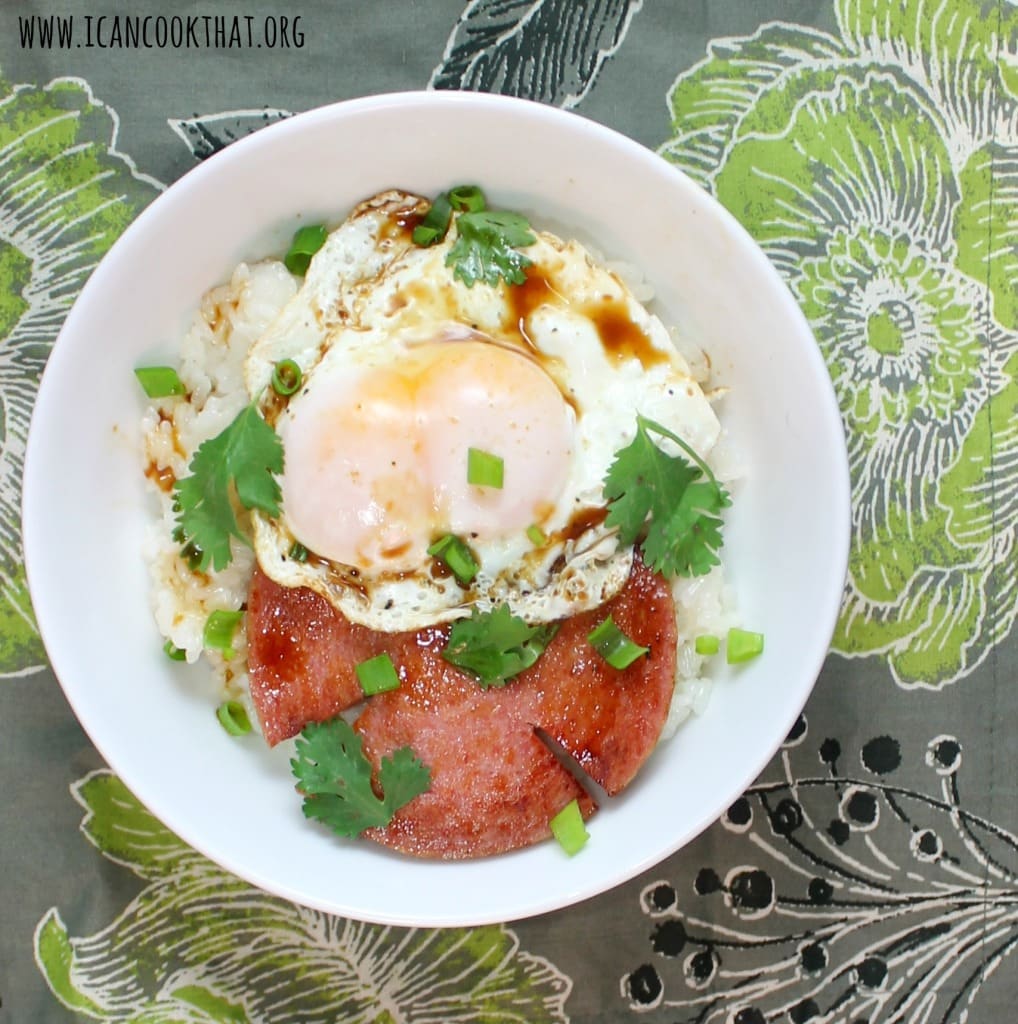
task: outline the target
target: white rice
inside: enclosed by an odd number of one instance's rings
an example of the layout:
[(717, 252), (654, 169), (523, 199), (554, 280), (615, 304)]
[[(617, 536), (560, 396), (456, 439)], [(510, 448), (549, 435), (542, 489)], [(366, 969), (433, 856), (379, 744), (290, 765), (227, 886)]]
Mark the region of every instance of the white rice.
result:
[[(177, 479), (187, 476), (190, 459), (200, 443), (221, 433), (248, 402), (243, 379), (243, 364), (248, 349), (296, 292), (299, 283), (278, 260), (238, 266), (229, 283), (212, 290), (204, 298), (183, 340), (178, 372), (189, 396), (160, 400), (147, 409), (142, 422), (145, 468), (170, 473)], [(144, 556), (150, 568), (154, 616), (160, 633), (193, 664), (205, 653), (228, 697), (247, 697), (246, 636), (239, 628), (234, 639), (234, 656), (227, 661), (216, 651), (204, 651), (203, 632), (208, 615), (215, 610), (239, 610), (244, 603), (254, 562), (253, 550), (239, 540), (231, 540), (233, 559), (225, 571), (196, 573), (186, 565), (172, 536), (176, 524), (171, 494), (153, 482), (150, 488), (158, 503), (159, 515), (149, 530)], [(237, 519), (245, 526), (242, 508)]]
[(712, 687), (712, 680), (703, 672), (708, 658), (695, 652), (695, 637), (706, 634), (723, 637), (731, 626), (736, 625), (734, 593), (725, 581), (722, 567), (718, 566), (705, 575), (691, 578), (678, 578), (673, 581), (672, 590), (679, 630), (676, 670), (676, 687), (660, 740), (668, 739), (691, 714), (700, 715), (706, 709)]
[[(249, 702), (246, 666), (246, 638), (244, 628), (237, 629), (232, 659), (204, 649), (203, 633), (206, 620), (213, 610), (240, 610), (245, 602), (254, 560), (252, 548), (237, 540), (231, 540), (233, 560), (224, 571), (193, 572), (180, 557), (180, 546), (172, 538), (176, 523), (171, 494), (152, 479), (160, 472), (172, 473), (174, 480), (187, 476), (190, 459), (199, 445), (223, 431), (248, 402), (242, 368), (249, 348), (297, 291), (300, 282), (277, 260), (239, 264), (229, 283), (213, 289), (204, 297), (182, 344), (179, 372), (188, 396), (159, 400), (147, 409), (143, 419), (144, 463), (159, 510), (149, 532), (144, 555), (151, 573), (153, 610), (159, 632), (193, 664), (204, 654), (225, 696)], [(674, 696), (661, 738), (669, 738), (690, 715), (703, 713), (713, 684), (705, 672), (706, 658), (693, 650), (695, 637), (706, 633), (722, 637), (735, 622), (733, 597), (719, 566), (705, 576), (675, 580), (672, 586), (680, 635)], [(677, 346), (700, 385), (708, 384), (710, 361), (699, 348), (672, 332)], [(709, 460), (719, 479), (729, 480), (741, 474), (741, 468), (723, 438)], [(629, 265), (615, 264), (611, 267), (631, 288), (640, 301), (649, 301), (654, 293), (639, 272)], [(242, 529), (246, 526), (244, 510), (237, 508)]]

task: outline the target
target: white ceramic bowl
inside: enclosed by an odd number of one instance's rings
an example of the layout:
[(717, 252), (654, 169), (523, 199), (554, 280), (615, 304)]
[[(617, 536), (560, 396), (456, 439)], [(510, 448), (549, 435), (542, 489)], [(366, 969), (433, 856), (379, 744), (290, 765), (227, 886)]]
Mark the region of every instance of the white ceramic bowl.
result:
[[(313, 110), (244, 138), (184, 176), (139, 216), (97, 268), (66, 320), (43, 377), (32, 423), (24, 482), (24, 541), (31, 591), (44, 643), (70, 704), (102, 756), (146, 806), (185, 841), (236, 875), (289, 900), (359, 919), (410, 925), (465, 925), (516, 919), (573, 904), (646, 870), (699, 834), (749, 785), (778, 747), (807, 699), (826, 654), (842, 591), (848, 544), (848, 477), (843, 435), (832, 387), (808, 325), (774, 269), (738, 224), (703, 191), (653, 153), (594, 122), (548, 107), (490, 95), (434, 92), (376, 96)], [(663, 317), (702, 338), (721, 383), (731, 386), (724, 419), (747, 464), (726, 534), (725, 559), (745, 623), (766, 633), (765, 656), (735, 672), (721, 669), (708, 709), (652, 755), (633, 786), (594, 816), (589, 844), (571, 860), (552, 841), (517, 853), (471, 862), (420, 862), (386, 852), (372, 844), (339, 840), (303, 818), (288, 767), (288, 744), (269, 752), (258, 741), (231, 742), (211, 714), (209, 690), (165, 657), (149, 609), (148, 578), (139, 553), (149, 507), (139, 466), (139, 417), (144, 403), (131, 369), (173, 356), (198, 297), (242, 260), (283, 251), (297, 221), (336, 220), (363, 197), (393, 186), (429, 195), (462, 181), (481, 183), (495, 204), (529, 213), (535, 224), (572, 227), (610, 256), (639, 264), (654, 284)]]

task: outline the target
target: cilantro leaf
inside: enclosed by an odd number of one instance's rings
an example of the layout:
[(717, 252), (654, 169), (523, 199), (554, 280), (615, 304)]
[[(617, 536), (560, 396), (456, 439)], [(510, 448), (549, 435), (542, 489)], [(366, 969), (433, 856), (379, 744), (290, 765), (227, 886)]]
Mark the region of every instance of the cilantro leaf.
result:
[[(730, 496), (691, 447), (670, 431), (651, 420), (638, 415), (636, 436), (631, 444), (618, 452), (605, 477), (603, 489), (609, 504), (605, 525), (618, 528), (620, 542), (625, 545), (632, 544), (645, 532), (641, 547), (645, 559), (654, 570), (668, 576), (693, 576), (705, 574), (720, 561), (717, 553), (722, 545), (722, 521), (718, 512), (731, 504)], [(677, 444), (693, 461), (663, 451), (650, 436), (652, 432)]]
[(410, 747), (405, 746), (395, 750), (391, 757), (383, 757), (380, 762), (379, 783), (384, 795), (384, 804), (389, 810), (390, 816), (409, 802), (429, 789), (431, 780), (430, 769), (421, 762)]
[(431, 780), (430, 769), (421, 763), (409, 747), (398, 748), (390, 757), (382, 758), (378, 775), (382, 796), (377, 795), (373, 786), (371, 764), (362, 749), (362, 739), (344, 719), (336, 718), (323, 723), (312, 723), (305, 727), (296, 743), (296, 755), (291, 761), (291, 767), (304, 798), (303, 811), (307, 818), (320, 821), (340, 836), (353, 837), (368, 828), (388, 825), (396, 811), (429, 788)]
[(190, 475), (175, 482), (178, 530), (174, 534), (187, 550), (195, 554), (191, 564), (204, 572), (211, 566), (218, 571), (226, 567), (231, 559), (230, 536), (245, 540), (237, 522), (233, 504), (234, 495), (245, 508), (258, 509), (273, 517), (280, 515), (281, 490), (274, 475), (283, 472), (283, 446), (275, 432), (260, 415), (252, 402), (242, 410), (228, 427), (217, 436), (203, 442), (194, 453), (189, 466)]
[[(704, 575), (720, 561), (715, 552), (721, 549), (723, 521), (715, 512), (730, 503), (722, 500), (723, 493), (715, 482), (696, 482), (687, 487), (678, 506), (674, 510), (661, 531), (649, 532), (643, 550), (652, 565), (666, 564), (668, 557), (678, 569), (669, 570), (669, 575)], [(655, 541), (659, 533), (663, 550), (657, 548)]]
[(526, 218), (519, 214), (506, 211), (478, 210), (461, 214), (456, 221), (457, 237), (446, 258), (446, 265), (454, 267), (454, 274), (470, 288), (478, 279), (492, 286), (498, 285), (500, 277), (510, 284), (522, 284), (526, 281), (525, 269), (533, 263), (520, 249), (533, 244), (536, 239)]
[(475, 676), (482, 687), (504, 686), (510, 679), (535, 663), (556, 633), (559, 626), (552, 624), (531, 627), (522, 619), (512, 614), (507, 605), (503, 604), (488, 612), (481, 612), (474, 608), (470, 618), (456, 621), (452, 627), (443, 655), (445, 660)]

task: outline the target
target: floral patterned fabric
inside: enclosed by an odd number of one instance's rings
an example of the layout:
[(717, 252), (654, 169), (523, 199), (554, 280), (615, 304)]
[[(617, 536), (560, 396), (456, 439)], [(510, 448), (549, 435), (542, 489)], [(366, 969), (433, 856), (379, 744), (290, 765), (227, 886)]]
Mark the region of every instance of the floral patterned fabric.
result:
[[(1018, 991), (1018, 749), (1011, 734), (1018, 707), (1018, 12), (1013, 0), (434, 0), (424, 3), (265, 2), (45, 4), (12, 0), (0, 7), (0, 740), (6, 799), (0, 859), (0, 1021), (209, 1024), (307, 1022), (562, 1022), (934, 1024), (1012, 1020)], [(138, 212), (180, 174), (238, 137), (302, 109), (364, 93), (417, 88), (485, 90), (525, 96), (603, 121), (657, 150), (725, 204), (767, 251), (810, 321), (835, 385), (849, 442), (853, 514), (849, 575), (831, 652), (810, 702), (771, 765), (702, 837), (640, 878), (576, 907), (529, 921), (472, 929), (398, 929), (333, 918), (266, 895), (224, 873), (170, 834), (101, 762), (64, 702), (34, 625), (20, 549), (20, 482), (28, 423), (38, 378), (62, 319), (96, 263)]]

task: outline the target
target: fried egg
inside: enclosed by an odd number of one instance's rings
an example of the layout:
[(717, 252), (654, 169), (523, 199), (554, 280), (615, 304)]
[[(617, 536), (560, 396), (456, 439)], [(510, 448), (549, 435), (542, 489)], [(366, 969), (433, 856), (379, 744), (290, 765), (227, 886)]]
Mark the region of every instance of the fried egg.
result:
[[(721, 433), (716, 416), (660, 320), (639, 303), (619, 276), (596, 262), (580, 244), (537, 231), (524, 284), (464, 284), (445, 263), (456, 236), (455, 220), (444, 242), (426, 249), (413, 244), (412, 231), (429, 206), (418, 196), (390, 190), (359, 205), (316, 254), (298, 293), (251, 349), (245, 368), (246, 387), (282, 440), (285, 456), (280, 517), (254, 516), (254, 544), (260, 566), (278, 584), (313, 588), (355, 623), (390, 632), (421, 628), (504, 603), (530, 623), (552, 621), (597, 606), (616, 594), (627, 579), (633, 554), (604, 523), (603, 478), (617, 451), (634, 439), (637, 412), (664, 424), (705, 457)], [(467, 543), (479, 567), (475, 578), (463, 585), (427, 552), (430, 545), (450, 533)], [(468, 483), (468, 450), (479, 449), (503, 460), (501, 488)], [(275, 364), (292, 359), (302, 368), (303, 384), (289, 399), (279, 399), (269, 386)], [(309, 554), (294, 558), (295, 543)]]

